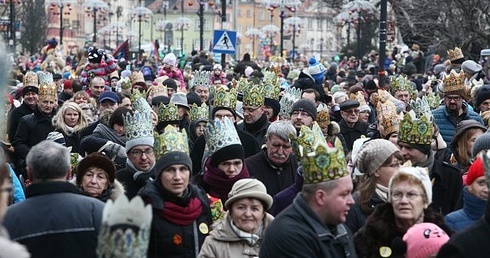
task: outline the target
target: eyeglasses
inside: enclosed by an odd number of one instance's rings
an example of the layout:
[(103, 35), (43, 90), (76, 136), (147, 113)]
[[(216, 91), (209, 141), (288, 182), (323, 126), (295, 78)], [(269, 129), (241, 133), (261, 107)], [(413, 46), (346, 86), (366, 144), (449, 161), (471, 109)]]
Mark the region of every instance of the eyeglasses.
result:
[(136, 149), (129, 152), (129, 154), (133, 157), (137, 158), (142, 157), (143, 153), (147, 156), (152, 155), (154, 154), (154, 150), (153, 148), (149, 148), (145, 150)]
[(445, 96), (445, 99), (449, 101), (458, 101), (462, 100), (462, 97), (460, 96), (455, 95), (457, 96)]
[(408, 200), (412, 201), (416, 199), (420, 196), (425, 196), (425, 195), (414, 192), (402, 193), (404, 192), (394, 191), (391, 196), (392, 196), (392, 199), (396, 201), (400, 201), (405, 195)]
[(310, 114), (306, 113), (308, 112), (302, 111), (293, 111), (291, 114), (291, 116), (299, 116), (301, 115), (303, 117), (307, 116), (311, 117)]
[(248, 108), (244, 107), (241, 109), (242, 113), (249, 112), (247, 113), (252, 113), (260, 108), (261, 107), (253, 108)]
[(347, 109), (349, 110), (341, 111), (349, 114), (353, 113), (351, 114), (359, 114), (360, 112), (360, 110), (358, 109)]

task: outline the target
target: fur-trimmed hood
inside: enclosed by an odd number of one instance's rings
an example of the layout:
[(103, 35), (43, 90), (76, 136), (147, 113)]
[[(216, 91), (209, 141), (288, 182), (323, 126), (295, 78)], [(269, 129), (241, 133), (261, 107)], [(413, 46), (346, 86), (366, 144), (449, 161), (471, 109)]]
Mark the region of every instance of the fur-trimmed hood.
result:
[(329, 135), (338, 135), (340, 132), (340, 127), (338, 123), (334, 121), (331, 121), (329, 125), (328, 124), (327, 133)]
[[(116, 179), (115, 180), (111, 189), (110, 191), (109, 198), (114, 201), (119, 197), (125, 194), (125, 190), (123, 184)], [(69, 182), (75, 185), (83, 192), (83, 191), (81, 188), (81, 186), (76, 185), (76, 179), (74, 176)], [(97, 198), (104, 202), (107, 201), (102, 198), (104, 196), (101, 196), (101, 198)]]

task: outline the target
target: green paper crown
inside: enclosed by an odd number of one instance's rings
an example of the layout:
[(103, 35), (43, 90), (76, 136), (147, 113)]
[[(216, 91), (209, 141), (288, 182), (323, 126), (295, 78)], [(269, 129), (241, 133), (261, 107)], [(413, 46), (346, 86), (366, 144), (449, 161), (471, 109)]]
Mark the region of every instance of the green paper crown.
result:
[(441, 100), (439, 95), (437, 94), (432, 93), (434, 92), (429, 92), (427, 95), (427, 100), (428, 104), (431, 109), (435, 109), (439, 107), (440, 105), (440, 100)]
[(179, 121), (178, 107), (173, 102), (169, 102), (169, 104), (167, 105), (160, 103), (158, 107), (158, 121), (161, 122)]
[(216, 91), (214, 95), (213, 107), (224, 107), (232, 109), (230, 110), (235, 110), (236, 106), (237, 98), (237, 92), (235, 88), (230, 89), (229, 92), (227, 87), (219, 87)]
[(409, 111), (411, 112), (406, 113), (401, 122), (399, 130), (398, 141), (411, 144), (430, 145), (433, 135), (433, 125), (432, 118), (424, 114), (421, 118), (417, 118), (414, 111)]
[(280, 89), (280, 81), (276, 73), (266, 71), (265, 73), (264, 71), (263, 88), (266, 98), (273, 99), (279, 101)]
[(153, 136), (155, 140), (154, 144), (155, 154), (156, 160), (157, 160), (164, 155), (170, 152), (178, 151), (179, 152), (183, 152), (189, 154), (188, 138), (185, 130), (182, 130), (182, 132), (178, 132), (178, 131), (175, 127), (171, 125), (167, 125), (164, 130), (164, 134), (159, 134), (155, 131)]
[(265, 97), (264, 99), (265, 94), (263, 88), (259, 85), (255, 85), (248, 90), (249, 91), (244, 91), (243, 94), (243, 106), (245, 106), (260, 107), (264, 105)]
[(204, 103), (203, 102), (201, 106), (198, 106), (195, 102), (190, 108), (190, 117), (191, 121), (195, 121), (200, 120), (208, 121), (209, 117), (209, 110), (208, 106)]
[(394, 78), (392, 76), (391, 81), (391, 86), (390, 90), (391, 94), (395, 94), (395, 92), (400, 91), (409, 91), (410, 95), (413, 90), (409, 82), (410, 82), (408, 78), (403, 75), (399, 75), (398, 77)]

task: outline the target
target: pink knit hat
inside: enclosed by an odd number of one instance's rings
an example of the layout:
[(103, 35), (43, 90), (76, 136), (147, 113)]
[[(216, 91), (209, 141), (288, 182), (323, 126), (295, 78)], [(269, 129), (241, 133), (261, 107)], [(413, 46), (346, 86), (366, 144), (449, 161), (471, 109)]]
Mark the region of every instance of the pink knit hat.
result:
[(414, 225), (407, 231), (403, 237), (403, 241), (407, 244), (406, 254), (406, 258), (424, 258), (429, 257), (437, 253), (443, 244), (444, 244), (450, 239), (446, 232), (436, 225), (432, 223), (420, 223)]

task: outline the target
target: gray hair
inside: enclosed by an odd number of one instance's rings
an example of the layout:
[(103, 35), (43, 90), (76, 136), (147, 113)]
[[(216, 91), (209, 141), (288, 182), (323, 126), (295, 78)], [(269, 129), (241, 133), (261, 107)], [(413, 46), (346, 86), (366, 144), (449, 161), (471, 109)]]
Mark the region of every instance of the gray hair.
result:
[(288, 142), (289, 140), (290, 135), (296, 135), (296, 130), (295, 128), (289, 120), (277, 120), (270, 124), (267, 131), (266, 136), (267, 140), (268, 138), (269, 140), (272, 135), (276, 135), (277, 136), (283, 140)]
[(31, 148), (26, 158), (26, 163), (32, 178), (30, 179), (44, 181), (44, 180), (65, 178), (70, 169), (70, 153), (69, 149), (55, 142), (48, 140), (44, 140)]

